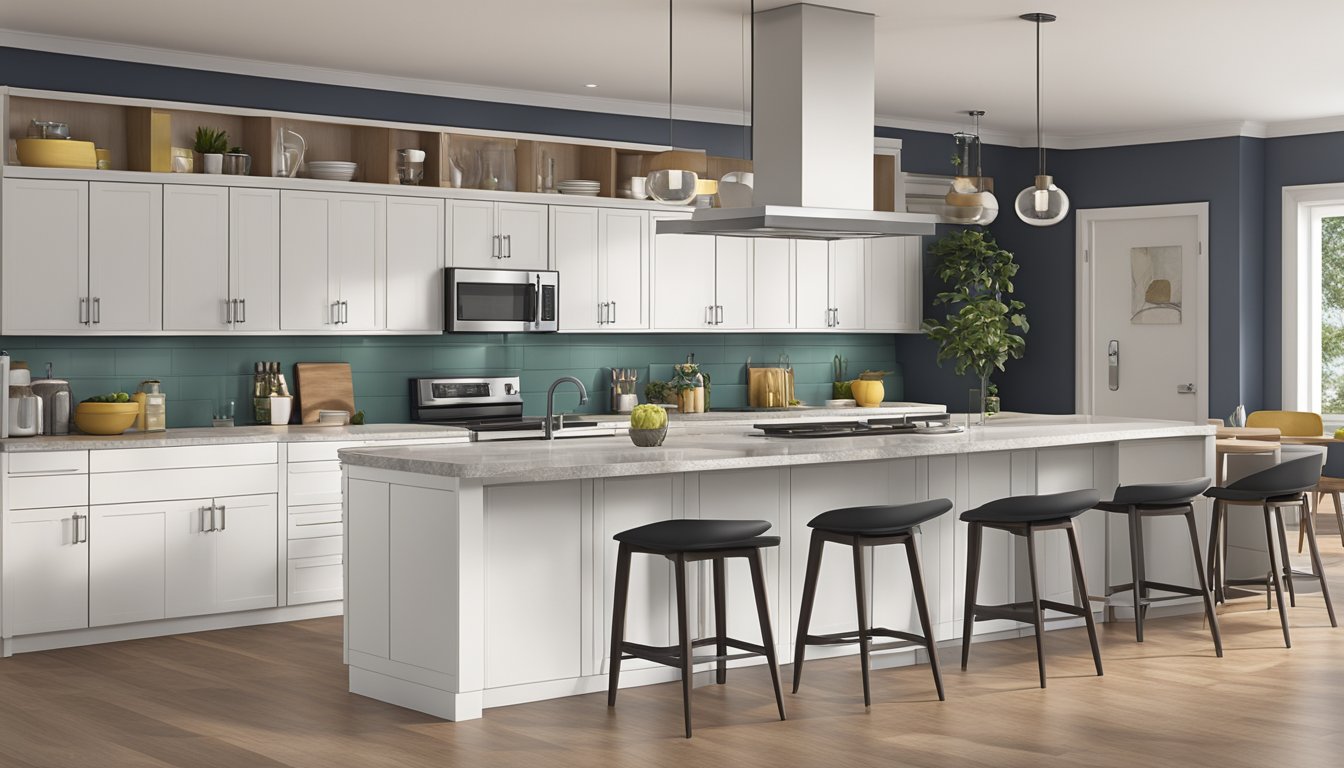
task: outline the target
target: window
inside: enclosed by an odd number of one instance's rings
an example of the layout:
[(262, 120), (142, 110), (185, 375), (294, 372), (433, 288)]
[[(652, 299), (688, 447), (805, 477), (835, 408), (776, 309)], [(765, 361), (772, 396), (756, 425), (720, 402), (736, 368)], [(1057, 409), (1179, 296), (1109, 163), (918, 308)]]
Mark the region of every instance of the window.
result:
[(1283, 188), (1282, 311), (1281, 409), (1319, 412), (1332, 426), (1344, 425), (1344, 184), (1326, 184)]
[(1317, 306), (1313, 313), (1318, 319), (1312, 330), (1315, 337), (1311, 347), (1319, 350), (1319, 412), (1325, 415), (1333, 415), (1344, 421), (1344, 209), (1329, 206), (1313, 210), (1312, 255), (1312, 283), (1318, 287), (1313, 298)]

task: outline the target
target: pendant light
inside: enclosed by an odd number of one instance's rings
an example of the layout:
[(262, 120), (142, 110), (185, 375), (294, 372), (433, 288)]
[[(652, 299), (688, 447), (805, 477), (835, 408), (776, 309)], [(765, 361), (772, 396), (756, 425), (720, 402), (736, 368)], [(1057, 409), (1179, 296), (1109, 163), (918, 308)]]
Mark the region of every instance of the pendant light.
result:
[(659, 202), (673, 204), (690, 204), (695, 200), (699, 191), (699, 177), (694, 171), (676, 169), (675, 165), (685, 159), (685, 153), (676, 151), (674, 140), (673, 88), (674, 80), (674, 25), (673, 0), (668, 0), (668, 151), (654, 157), (651, 162), (660, 167), (646, 175), (646, 190), (653, 199)]
[(967, 113), (974, 121), (974, 133), (959, 132), (953, 136), (956, 142), (956, 162), (960, 173), (952, 181), (951, 188), (944, 198), (947, 208), (944, 216), (954, 223), (985, 226), (993, 222), (997, 217), (999, 210), (998, 202), (992, 192), (993, 182), (982, 175), (981, 160), (980, 118), (986, 113), (982, 110), (972, 110)]
[(1057, 17), (1051, 13), (1025, 13), (1019, 17), (1036, 25), (1036, 116), (1038, 169), (1033, 185), (1021, 191), (1015, 200), (1015, 210), (1022, 221), (1033, 226), (1049, 226), (1059, 222), (1069, 213), (1069, 200), (1067, 195), (1053, 183), (1052, 177), (1046, 173), (1045, 150), (1042, 139), (1041, 116), (1041, 81), (1040, 24), (1054, 22)]

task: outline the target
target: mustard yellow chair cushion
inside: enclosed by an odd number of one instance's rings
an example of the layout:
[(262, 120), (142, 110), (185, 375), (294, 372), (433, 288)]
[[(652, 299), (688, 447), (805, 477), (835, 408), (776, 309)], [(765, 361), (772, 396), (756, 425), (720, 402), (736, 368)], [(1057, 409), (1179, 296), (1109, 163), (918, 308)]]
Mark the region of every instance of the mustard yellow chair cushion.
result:
[(1261, 428), (1278, 428), (1283, 436), (1320, 436), (1325, 432), (1321, 415), (1311, 412), (1266, 410), (1253, 412), (1247, 416), (1247, 426)]

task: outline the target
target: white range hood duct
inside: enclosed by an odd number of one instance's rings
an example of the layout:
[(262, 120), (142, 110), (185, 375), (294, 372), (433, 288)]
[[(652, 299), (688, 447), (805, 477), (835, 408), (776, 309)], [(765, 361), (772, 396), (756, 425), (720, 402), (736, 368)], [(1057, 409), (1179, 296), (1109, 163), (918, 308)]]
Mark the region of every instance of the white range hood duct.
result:
[(656, 233), (833, 240), (842, 239), (934, 234), (935, 215), (873, 211), (873, 130), (875, 123), (874, 15), (807, 4), (795, 4), (755, 14), (752, 70), (754, 183), (753, 208), (697, 208), (690, 220), (661, 220)]

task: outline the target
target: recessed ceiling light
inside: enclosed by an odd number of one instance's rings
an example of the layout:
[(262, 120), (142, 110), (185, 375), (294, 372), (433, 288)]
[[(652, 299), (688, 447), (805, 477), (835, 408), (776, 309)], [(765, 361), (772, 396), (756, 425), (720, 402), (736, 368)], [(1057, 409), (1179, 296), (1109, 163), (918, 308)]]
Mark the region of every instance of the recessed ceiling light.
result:
[(590, 88), (590, 89), (599, 87), (598, 86), (598, 84), (594, 83), (587, 83), (583, 86), (586, 88)]

